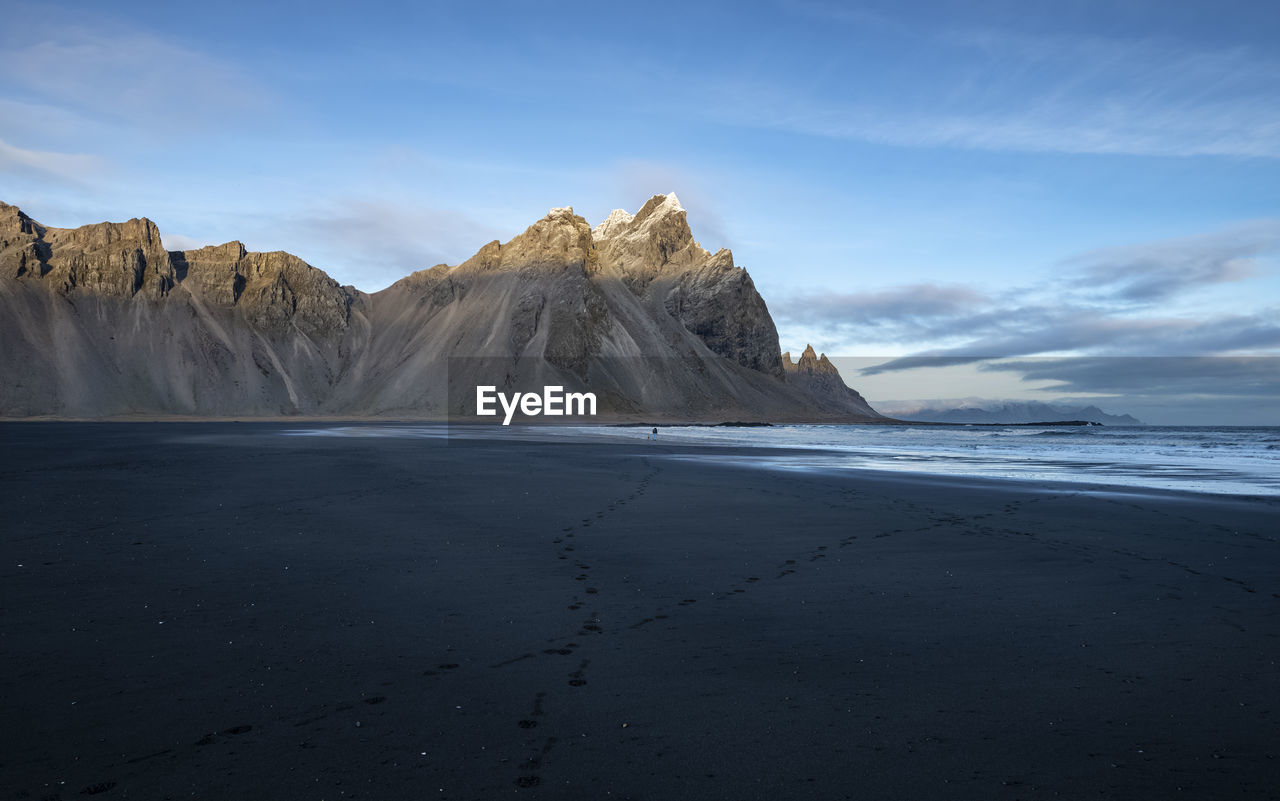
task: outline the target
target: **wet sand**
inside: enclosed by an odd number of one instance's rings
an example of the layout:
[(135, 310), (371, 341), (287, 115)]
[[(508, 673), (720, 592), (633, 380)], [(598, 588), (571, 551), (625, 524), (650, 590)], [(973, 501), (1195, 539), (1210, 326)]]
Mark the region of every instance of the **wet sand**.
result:
[(0, 423), (4, 550), (0, 562), (0, 798), (105, 798), (762, 799), (1275, 798), (1280, 789), (1280, 504), (1274, 499), (1082, 492), (1080, 488), (870, 474), (779, 473), (664, 458), (692, 450), (652, 442), (594, 443), (280, 436), (289, 424)]

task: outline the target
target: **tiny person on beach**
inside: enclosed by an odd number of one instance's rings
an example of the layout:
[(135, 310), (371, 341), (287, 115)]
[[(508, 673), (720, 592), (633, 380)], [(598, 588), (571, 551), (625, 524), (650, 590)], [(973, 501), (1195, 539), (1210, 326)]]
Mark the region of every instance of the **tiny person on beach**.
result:
[(658, 430), (656, 426), (652, 429), (652, 440), (655, 441), (657, 440), (658, 432)]

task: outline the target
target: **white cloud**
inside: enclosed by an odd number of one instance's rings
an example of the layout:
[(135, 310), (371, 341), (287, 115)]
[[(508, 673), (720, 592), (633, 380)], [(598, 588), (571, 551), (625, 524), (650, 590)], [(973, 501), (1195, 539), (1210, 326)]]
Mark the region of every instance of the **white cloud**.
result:
[(1259, 271), (1258, 257), (1280, 252), (1280, 219), (1265, 219), (1240, 224), (1221, 231), (1138, 245), (1097, 250), (1068, 259), (1063, 265), (1083, 272), (1078, 284), (1096, 287), (1125, 301), (1158, 301), (1187, 290), (1207, 285), (1242, 281), (1255, 275)]
[[(810, 87), (743, 80), (708, 82), (695, 90), (704, 115), (731, 124), (908, 147), (948, 147), (979, 150), (1177, 156), (1280, 157), (1280, 63), (1274, 55), (1239, 47), (1211, 51), (1165, 40), (1037, 37), (1003, 31), (946, 31), (932, 35), (896, 30), (904, 39), (900, 58), (890, 57), (878, 74)], [(910, 91), (899, 97), (893, 81), (899, 81)]]
[[(0, 74), (7, 76), (3, 90), (6, 101), (46, 107), (46, 113), (68, 119), (112, 121), (135, 133), (186, 132), (227, 121), (244, 112), (264, 110), (267, 106), (267, 91), (236, 65), (147, 32), (106, 22), (92, 29), (71, 22), (19, 27), (23, 35), (0, 35)], [(0, 131), (22, 122), (9, 120)]]
[(376, 291), (415, 271), (443, 263), (457, 264), (469, 257), (491, 240), (512, 236), (460, 213), (429, 207), (406, 200), (395, 201), (354, 196), (295, 212), (261, 216), (259, 232), (249, 231), (244, 234), (254, 247), (285, 248), (324, 270), (341, 283), (352, 284), (365, 291)]
[[(1280, 353), (1280, 325), (1276, 324), (1278, 310), (1264, 305), (1271, 297), (1255, 288), (1265, 279), (1263, 256), (1280, 251), (1280, 220), (1265, 219), (1247, 222), (1203, 234), (1092, 251), (1059, 262), (1053, 273), (1029, 284), (985, 295), (962, 286), (920, 284), (859, 293), (815, 292), (785, 297), (771, 306), (785, 335), (817, 325), (841, 343), (826, 342), (828, 353), (890, 352), (885, 345), (911, 347), (913, 351), (867, 369), (867, 374), (988, 361), (994, 358), (1043, 354), (1170, 355), (1265, 354)], [(1206, 286), (1239, 281), (1241, 299), (1231, 313), (1171, 310), (1169, 300), (1200, 293)]]
[(0, 139), (0, 174), (11, 173), (30, 175), (34, 174), (38, 177), (51, 177), (78, 183), (88, 176), (102, 171), (106, 163), (99, 157), (88, 154), (77, 154), (35, 150), (18, 147)]
[(217, 242), (213, 242), (206, 239), (197, 238), (174, 233), (168, 233), (162, 232), (162, 241), (165, 248), (171, 251), (180, 250), (184, 251), (198, 249), (210, 245), (223, 243)]

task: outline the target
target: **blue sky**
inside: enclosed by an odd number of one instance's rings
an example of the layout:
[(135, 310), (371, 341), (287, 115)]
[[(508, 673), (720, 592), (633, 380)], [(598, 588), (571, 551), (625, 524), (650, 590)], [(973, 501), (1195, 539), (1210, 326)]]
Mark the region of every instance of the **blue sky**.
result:
[[(157, 221), (170, 248), (242, 239), (252, 250), (288, 249), (359, 289), (376, 290), (415, 269), (464, 259), (490, 239), (508, 239), (554, 206), (570, 205), (594, 223), (616, 206), (634, 210), (654, 192), (678, 191), (699, 241), (711, 249), (727, 245), (750, 271), (774, 313), (784, 348), (817, 347), (868, 366), (917, 353), (949, 358), (946, 368), (899, 361), (845, 377), (872, 399), (966, 396), (1087, 399), (1160, 422), (1280, 423), (1277, 361), (1239, 358), (1280, 353), (1280, 8), (1274, 3), (1089, 2), (580, 4), (178, 3), (7, 4), (0, 42), (0, 197), (53, 226), (146, 215)], [(1203, 357), (1163, 359), (1172, 380), (1125, 388), (1123, 358), (1132, 356)], [(1264, 381), (1224, 381), (1224, 364)]]

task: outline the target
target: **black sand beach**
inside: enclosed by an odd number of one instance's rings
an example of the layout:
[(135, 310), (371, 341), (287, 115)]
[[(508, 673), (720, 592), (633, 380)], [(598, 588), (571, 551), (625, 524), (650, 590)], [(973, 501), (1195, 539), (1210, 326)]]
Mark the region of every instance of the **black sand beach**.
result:
[(1166, 494), (1092, 494), (1071, 488), (886, 476), (780, 473), (665, 459), (679, 448), (639, 439), (632, 444), (280, 436), (291, 424), (0, 424), (4, 518), (0, 605), (0, 798), (423, 799), (793, 799), (1275, 798), (1280, 792), (1280, 502)]

